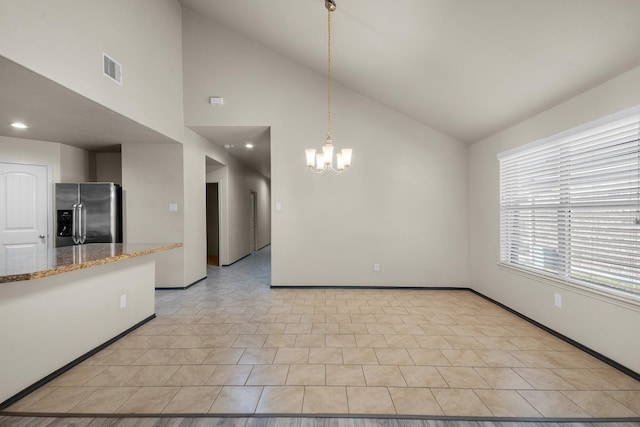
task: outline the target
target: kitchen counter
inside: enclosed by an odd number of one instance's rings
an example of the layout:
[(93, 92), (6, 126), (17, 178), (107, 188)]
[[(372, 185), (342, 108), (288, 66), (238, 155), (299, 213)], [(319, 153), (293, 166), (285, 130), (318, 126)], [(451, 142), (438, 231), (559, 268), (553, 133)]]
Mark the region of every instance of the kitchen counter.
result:
[(0, 258), (0, 327), (0, 341), (3, 349), (0, 354), (0, 408), (5, 407), (67, 369), (155, 316), (156, 252), (179, 249), (183, 244), (90, 244), (49, 249), (40, 255), (12, 253)]
[(95, 243), (91, 244), (53, 248), (35, 256), (28, 252), (25, 256), (14, 255), (0, 259), (0, 283), (4, 283), (31, 280), (50, 276), (131, 258), (181, 247), (182, 243), (168, 244)]

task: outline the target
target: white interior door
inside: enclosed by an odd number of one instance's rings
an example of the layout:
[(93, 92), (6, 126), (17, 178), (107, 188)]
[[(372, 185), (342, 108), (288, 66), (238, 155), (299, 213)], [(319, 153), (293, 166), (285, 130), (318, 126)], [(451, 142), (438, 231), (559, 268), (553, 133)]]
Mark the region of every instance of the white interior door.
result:
[(46, 250), (48, 232), (47, 228), (48, 220), (48, 166), (0, 162), (0, 256), (6, 259), (9, 266), (12, 262), (28, 263), (30, 259), (35, 261), (37, 255)]

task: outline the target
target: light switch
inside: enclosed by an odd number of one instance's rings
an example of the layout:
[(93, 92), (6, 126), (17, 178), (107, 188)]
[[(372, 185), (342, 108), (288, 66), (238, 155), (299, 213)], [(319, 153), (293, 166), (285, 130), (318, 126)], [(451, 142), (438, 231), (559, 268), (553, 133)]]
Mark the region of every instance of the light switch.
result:
[(275, 205), (275, 210), (278, 211), (282, 211), (282, 206), (280, 202), (276, 202)]
[(170, 213), (171, 212), (177, 212), (178, 210), (178, 204), (176, 203), (169, 203), (168, 208)]

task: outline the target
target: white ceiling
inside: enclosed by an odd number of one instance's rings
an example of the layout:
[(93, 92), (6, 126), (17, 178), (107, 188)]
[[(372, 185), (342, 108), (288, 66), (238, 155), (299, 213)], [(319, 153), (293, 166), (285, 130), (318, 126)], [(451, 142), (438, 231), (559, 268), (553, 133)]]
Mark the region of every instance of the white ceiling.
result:
[[(332, 72), (334, 80), (399, 112), (465, 142), (471, 143), (480, 140), (603, 82), (640, 64), (640, 0), (337, 0), (337, 11), (332, 14)], [(238, 32), (321, 74), (326, 74), (326, 11), (323, 0), (179, 0), (182, 5)]]
[[(271, 178), (270, 157), (270, 128), (261, 126), (189, 126), (190, 129), (199, 134), (211, 142), (223, 148), (232, 156), (248, 167), (258, 172), (267, 178)], [(253, 144), (253, 148), (249, 149), (244, 146), (248, 143)]]

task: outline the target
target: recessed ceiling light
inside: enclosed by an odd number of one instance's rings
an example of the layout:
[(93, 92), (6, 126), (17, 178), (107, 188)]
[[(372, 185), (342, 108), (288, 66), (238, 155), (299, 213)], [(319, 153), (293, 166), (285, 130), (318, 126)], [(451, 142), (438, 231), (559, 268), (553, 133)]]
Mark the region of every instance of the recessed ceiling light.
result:
[(25, 129), (29, 127), (25, 124), (20, 122), (13, 122), (9, 124), (11, 125), (11, 126), (18, 129)]
[(247, 149), (251, 149), (255, 146), (251, 143), (246, 143), (245, 146)]
[(225, 144), (222, 146), (226, 149), (229, 149), (234, 148), (234, 145), (232, 144)]

